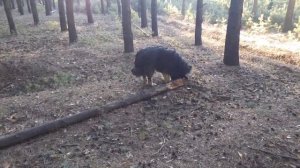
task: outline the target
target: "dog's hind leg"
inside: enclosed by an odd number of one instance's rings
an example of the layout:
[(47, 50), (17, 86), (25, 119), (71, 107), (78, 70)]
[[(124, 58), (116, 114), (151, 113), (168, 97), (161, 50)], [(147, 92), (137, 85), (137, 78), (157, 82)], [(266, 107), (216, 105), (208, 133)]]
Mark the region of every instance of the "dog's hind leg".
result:
[(148, 84), (148, 81), (146, 76), (143, 76), (143, 84), (146, 85)]

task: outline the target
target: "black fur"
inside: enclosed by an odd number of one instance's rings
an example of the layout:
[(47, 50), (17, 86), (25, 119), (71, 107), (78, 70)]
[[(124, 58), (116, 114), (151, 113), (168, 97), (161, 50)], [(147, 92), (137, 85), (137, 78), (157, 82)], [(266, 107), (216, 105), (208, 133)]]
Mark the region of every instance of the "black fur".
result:
[(187, 79), (186, 75), (190, 72), (192, 67), (185, 62), (175, 50), (172, 50), (164, 47), (158, 46), (152, 46), (154, 47), (149, 47), (142, 49), (141, 50), (137, 52), (134, 65), (136, 66), (131, 70), (133, 75), (137, 76), (141, 76), (150, 78), (150, 81), (155, 71), (161, 72), (161, 73), (170, 75), (171, 79), (174, 80), (181, 78), (185, 78)]

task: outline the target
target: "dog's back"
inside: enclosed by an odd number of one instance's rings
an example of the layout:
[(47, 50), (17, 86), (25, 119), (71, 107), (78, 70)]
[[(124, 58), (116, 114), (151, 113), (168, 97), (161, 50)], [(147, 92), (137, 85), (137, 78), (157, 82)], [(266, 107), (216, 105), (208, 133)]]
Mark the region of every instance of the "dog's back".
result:
[[(149, 74), (153, 74), (155, 70), (164, 74), (169, 74), (173, 80), (180, 78), (186, 77), (185, 75), (190, 72), (191, 68), (180, 56), (175, 50), (174, 50), (159, 46), (155, 46), (151, 47), (148, 47), (139, 51), (136, 55), (135, 62), (135, 67), (133, 72), (135, 75), (138, 74)], [(139, 72), (141, 73), (136, 73)]]

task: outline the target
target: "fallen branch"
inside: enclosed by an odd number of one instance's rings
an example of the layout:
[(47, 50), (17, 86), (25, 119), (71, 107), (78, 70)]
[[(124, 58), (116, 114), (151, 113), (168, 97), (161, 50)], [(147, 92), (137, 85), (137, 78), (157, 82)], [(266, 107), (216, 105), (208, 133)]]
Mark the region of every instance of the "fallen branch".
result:
[(135, 103), (148, 99), (152, 97), (168, 91), (175, 89), (184, 85), (185, 80), (180, 79), (167, 84), (149, 88), (136, 93), (137, 94), (130, 95), (125, 97), (121, 100), (112, 102), (103, 106), (103, 107), (87, 110), (83, 112), (62, 118), (31, 128), (9, 135), (0, 137), (0, 149), (2, 149), (16, 144), (21, 143), (34, 137), (40, 136), (64, 127), (77, 123), (104, 113), (105, 114), (117, 109), (128, 106)]
[(296, 160), (300, 160), (300, 158), (295, 158), (297, 157), (290, 156), (279, 154), (272, 153), (272, 152), (261, 149), (259, 149), (253, 148), (248, 146), (249, 149), (261, 152), (267, 154), (272, 155), (278, 157), (280, 157), (285, 159)]
[(136, 24), (132, 24), (137, 28), (144, 34), (149, 37), (152, 36), (146, 32), (138, 26)]

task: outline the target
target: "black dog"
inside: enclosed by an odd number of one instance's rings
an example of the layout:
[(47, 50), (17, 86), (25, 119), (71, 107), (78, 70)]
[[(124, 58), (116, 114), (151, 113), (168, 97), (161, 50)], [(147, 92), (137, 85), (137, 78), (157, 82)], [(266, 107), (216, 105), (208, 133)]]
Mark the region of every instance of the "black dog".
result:
[(181, 78), (185, 78), (187, 79), (186, 75), (190, 72), (192, 67), (185, 62), (175, 50), (171, 50), (167, 48), (159, 46), (152, 46), (154, 47), (149, 47), (142, 49), (141, 50), (137, 52), (135, 59), (135, 67), (131, 70), (132, 74), (138, 77), (143, 75), (144, 83), (145, 84), (153, 85), (152, 84), (152, 77), (155, 71), (155, 70), (162, 73), (166, 82), (169, 82), (171, 77), (171, 80), (175, 80)]

